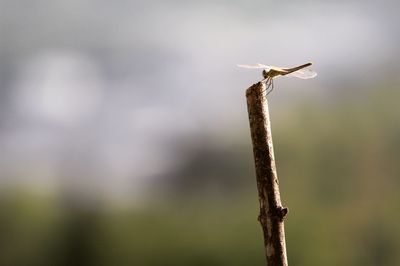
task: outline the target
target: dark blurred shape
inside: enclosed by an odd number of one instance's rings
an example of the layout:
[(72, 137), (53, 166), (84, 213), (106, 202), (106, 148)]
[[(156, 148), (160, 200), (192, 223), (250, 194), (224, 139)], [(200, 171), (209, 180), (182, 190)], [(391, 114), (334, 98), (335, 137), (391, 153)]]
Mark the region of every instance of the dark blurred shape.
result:
[(84, 202), (74, 202), (68, 201), (58, 207), (62, 208), (67, 215), (64, 219), (60, 234), (57, 238), (57, 252), (54, 257), (55, 261), (53, 265), (59, 265), (63, 266), (74, 265), (80, 266), (91, 265), (99, 265), (99, 261), (96, 260), (98, 256), (95, 249), (96, 245), (93, 241), (96, 239), (96, 235), (98, 231), (97, 225), (101, 217), (98, 208), (88, 207)]
[(191, 145), (189, 149), (183, 147), (181, 151), (183, 162), (180, 167), (158, 179), (154, 181), (152, 187), (183, 198), (192, 195), (203, 195), (207, 194), (216, 196), (218, 195), (222, 197), (231, 195), (246, 188), (253, 187), (255, 181), (254, 170), (251, 159), (252, 154), (250, 148), (245, 146), (229, 147), (222, 145), (218, 145), (204, 141), (192, 141), (197, 145)]

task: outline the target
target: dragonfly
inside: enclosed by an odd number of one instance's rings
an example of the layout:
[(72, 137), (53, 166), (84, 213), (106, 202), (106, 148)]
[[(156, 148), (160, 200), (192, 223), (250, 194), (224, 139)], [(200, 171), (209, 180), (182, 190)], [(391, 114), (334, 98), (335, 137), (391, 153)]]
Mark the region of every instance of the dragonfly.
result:
[(273, 66), (270, 66), (258, 63), (254, 65), (243, 65), (239, 64), (238, 67), (252, 69), (263, 69), (262, 74), (264, 78), (261, 82), (265, 83), (266, 87), (266, 90), (270, 89), (267, 94), (271, 93), (274, 87), (273, 79), (278, 76), (282, 76), (295, 77), (303, 79), (308, 79), (316, 77), (317, 73), (313, 70), (307, 68), (313, 64), (311, 63), (307, 63), (296, 67), (290, 68), (285, 68)]

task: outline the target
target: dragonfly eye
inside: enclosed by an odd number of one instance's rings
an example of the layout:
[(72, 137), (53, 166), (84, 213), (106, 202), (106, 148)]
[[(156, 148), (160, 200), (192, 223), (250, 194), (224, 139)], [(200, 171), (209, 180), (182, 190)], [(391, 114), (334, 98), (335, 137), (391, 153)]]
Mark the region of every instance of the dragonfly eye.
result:
[(268, 72), (270, 71), (266, 72), (268, 71), (264, 69), (262, 73), (262, 74), (264, 78), (268, 78)]

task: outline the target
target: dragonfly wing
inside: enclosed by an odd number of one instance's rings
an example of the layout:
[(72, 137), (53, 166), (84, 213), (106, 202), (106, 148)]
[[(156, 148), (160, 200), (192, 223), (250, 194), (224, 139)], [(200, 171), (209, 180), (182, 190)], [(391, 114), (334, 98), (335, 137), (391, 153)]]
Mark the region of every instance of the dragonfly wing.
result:
[(286, 76), (291, 77), (295, 77), (303, 79), (308, 79), (313, 78), (317, 76), (317, 73), (314, 71), (310, 69), (300, 69), (300, 70), (292, 72), (292, 73), (285, 75)]
[(246, 65), (238, 64), (237, 66), (242, 68), (255, 69), (264, 69), (269, 70), (273, 67), (269, 66), (263, 64), (257, 63), (259, 64), (251, 65)]

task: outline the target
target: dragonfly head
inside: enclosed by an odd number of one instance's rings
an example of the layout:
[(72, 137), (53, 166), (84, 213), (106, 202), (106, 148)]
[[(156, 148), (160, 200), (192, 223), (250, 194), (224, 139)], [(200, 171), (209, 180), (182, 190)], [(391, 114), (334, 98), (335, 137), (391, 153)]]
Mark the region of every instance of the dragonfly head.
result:
[(262, 74), (265, 79), (269, 77), (269, 70), (268, 72), (265, 68), (262, 73)]

